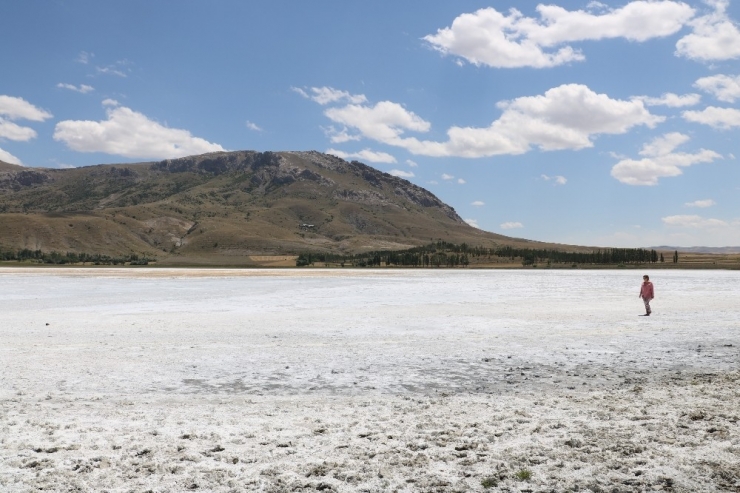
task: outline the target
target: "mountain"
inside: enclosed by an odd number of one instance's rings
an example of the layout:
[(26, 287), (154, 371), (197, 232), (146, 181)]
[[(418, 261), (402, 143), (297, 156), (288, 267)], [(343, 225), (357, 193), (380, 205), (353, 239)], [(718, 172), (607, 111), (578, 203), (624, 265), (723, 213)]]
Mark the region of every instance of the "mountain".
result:
[(9, 172), (14, 171), (20, 171), (24, 169), (23, 167), (18, 165), (7, 163), (3, 161), (0, 160), (0, 172), (4, 172), (5, 171)]
[(658, 246), (656, 247), (649, 247), (658, 251), (676, 251), (684, 253), (707, 254), (740, 254), (740, 246), (714, 247), (706, 247), (702, 246), (690, 247), (662, 246)]
[(547, 244), (515, 239), (479, 230), (466, 224), (454, 209), (423, 188), (366, 165), (317, 152), (267, 152), (239, 151), (214, 153), (146, 163), (103, 165), (65, 169), (26, 168), (3, 163), (0, 169), (0, 248), (122, 255), (132, 253), (148, 255), (173, 262), (212, 263), (241, 263), (243, 256), (292, 254), (304, 251), (340, 252), (347, 253), (381, 249), (404, 249), (438, 240), (484, 246), (503, 244), (534, 247), (553, 247)]

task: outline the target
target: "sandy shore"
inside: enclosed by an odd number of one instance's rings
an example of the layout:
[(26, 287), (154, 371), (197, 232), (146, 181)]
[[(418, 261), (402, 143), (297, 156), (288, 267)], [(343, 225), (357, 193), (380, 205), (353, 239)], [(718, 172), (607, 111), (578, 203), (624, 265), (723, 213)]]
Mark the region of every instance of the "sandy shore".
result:
[(196, 277), (158, 269), (130, 277), (125, 274), (33, 270), (25, 272), (0, 271), (2, 323), (0, 327), (0, 491), (378, 491), (740, 491), (740, 344), (739, 273), (670, 272), (656, 279), (657, 297), (652, 318), (639, 317), (634, 274), (620, 272), (473, 272), (312, 275), (267, 271), (267, 275), (208, 269)]

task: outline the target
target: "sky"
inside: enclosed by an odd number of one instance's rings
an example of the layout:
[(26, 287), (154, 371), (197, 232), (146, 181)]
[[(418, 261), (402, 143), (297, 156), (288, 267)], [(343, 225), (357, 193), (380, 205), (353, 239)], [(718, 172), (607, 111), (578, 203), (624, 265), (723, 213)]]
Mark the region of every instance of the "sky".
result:
[(56, 168), (158, 160), (222, 150), (316, 150), (360, 161), (429, 189), (474, 227), (510, 236), (559, 243), (615, 247), (740, 246), (740, 0), (598, 2), (558, 0), (548, 4), (518, 0), (431, 2), (425, 0), (350, 2), (340, 0), (247, 2), (237, 0), (101, 2), (97, 0), (24, 2), (0, 0), (0, 160), (26, 166)]

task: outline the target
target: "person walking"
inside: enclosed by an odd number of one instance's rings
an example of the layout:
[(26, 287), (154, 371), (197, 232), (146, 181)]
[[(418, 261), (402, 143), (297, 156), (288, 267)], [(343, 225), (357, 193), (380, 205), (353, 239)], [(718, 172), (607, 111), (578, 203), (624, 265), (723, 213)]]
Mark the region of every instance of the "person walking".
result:
[(641, 297), (643, 301), (645, 306), (646, 312), (644, 316), (651, 316), (651, 311), (650, 302), (654, 297), (654, 289), (653, 285), (650, 281), (648, 275), (643, 275), (643, 282), (641, 286), (639, 297)]

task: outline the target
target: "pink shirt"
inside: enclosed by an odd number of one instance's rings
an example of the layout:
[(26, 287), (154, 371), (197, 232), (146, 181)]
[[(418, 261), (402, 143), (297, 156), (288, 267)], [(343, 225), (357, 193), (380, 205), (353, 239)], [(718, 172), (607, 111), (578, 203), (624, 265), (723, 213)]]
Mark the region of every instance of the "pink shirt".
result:
[(643, 298), (653, 299), (654, 297), (654, 293), (653, 284), (649, 281), (643, 283), (641, 287), (640, 296)]

